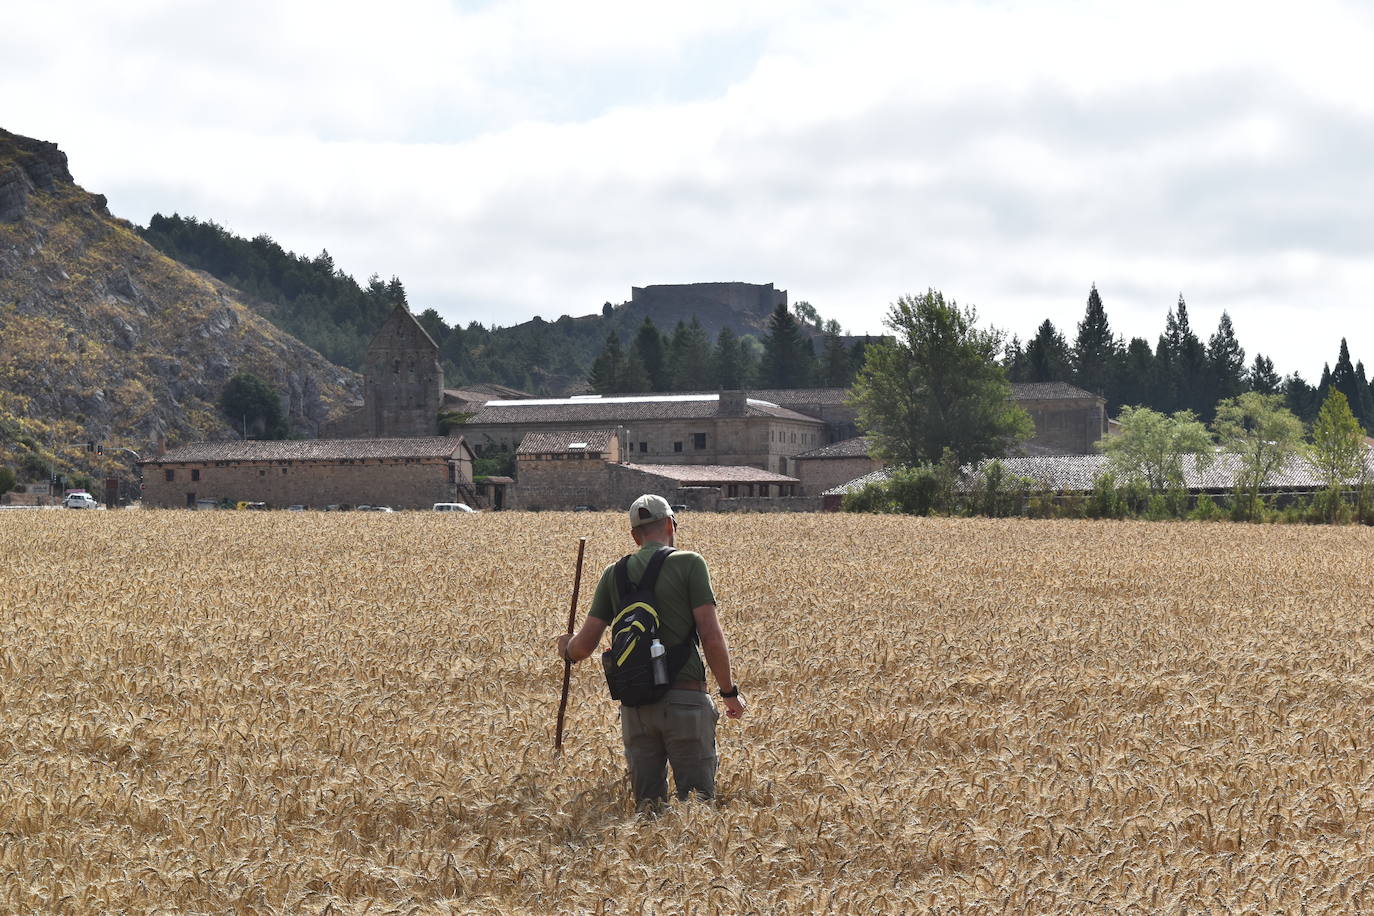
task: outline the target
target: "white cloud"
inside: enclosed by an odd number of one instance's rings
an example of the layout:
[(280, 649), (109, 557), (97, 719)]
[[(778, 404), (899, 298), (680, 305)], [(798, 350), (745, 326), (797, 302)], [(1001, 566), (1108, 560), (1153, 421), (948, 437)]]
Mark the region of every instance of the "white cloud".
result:
[(875, 331), (888, 304), (902, 294), (938, 286), (1024, 338), (1047, 316), (1070, 335), (1095, 280), (1119, 332), (1155, 339), (1180, 288), (1204, 337), (1228, 308), (1246, 347), (1313, 376), (1345, 335), (1374, 344), (1360, 301), (1370, 282), (1367, 160), (1374, 147), (1370, 14), (1349, 4), (1181, 3), (756, 3), (508, 2), (475, 6), (420, 0), (384, 8), (362, 2), (47, 4), (27, 9), (0, 38), (0, 96), (7, 98), (6, 128), (59, 142), (83, 185), (109, 195), (114, 212), (142, 222), (157, 209), (214, 218), (241, 234), (267, 233), (304, 254), (327, 247), (346, 271), (402, 276), (416, 304), (436, 306), (452, 320), (512, 323), (534, 315), (583, 314), (646, 283), (726, 279), (775, 282), (856, 330)]

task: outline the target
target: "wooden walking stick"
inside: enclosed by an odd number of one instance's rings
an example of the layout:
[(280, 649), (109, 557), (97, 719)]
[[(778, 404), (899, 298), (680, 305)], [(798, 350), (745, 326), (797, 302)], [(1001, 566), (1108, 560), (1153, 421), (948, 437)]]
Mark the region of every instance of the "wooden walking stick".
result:
[[(574, 633), (584, 551), (587, 538), (582, 536), (579, 541), (574, 582), (568, 620), (567, 631), (569, 635)], [(560, 754), (565, 712), (569, 695), (571, 662), (565, 659), (561, 698), (557, 716), (555, 740), (555, 751)]]

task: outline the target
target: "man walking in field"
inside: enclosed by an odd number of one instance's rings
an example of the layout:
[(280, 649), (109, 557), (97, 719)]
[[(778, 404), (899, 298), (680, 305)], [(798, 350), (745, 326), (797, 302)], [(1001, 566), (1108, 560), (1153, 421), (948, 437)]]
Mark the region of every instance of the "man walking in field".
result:
[[(707, 690), (704, 665), (694, 643), (693, 630), (719, 689), (729, 718), (739, 719), (746, 708), (733, 677), (729, 648), (718, 618), (707, 565), (698, 553), (674, 550), (655, 560), (662, 548), (674, 548), (678, 525), (672, 509), (663, 497), (647, 494), (635, 500), (629, 509), (631, 535), (639, 549), (624, 562), (631, 593), (647, 576), (653, 577), (653, 609), (658, 615), (658, 638), (668, 650), (668, 659), (684, 656), (680, 669), (667, 671), (668, 689), (661, 699), (640, 706), (621, 705), (622, 738), (637, 806), (656, 807), (667, 801), (666, 765), (672, 764), (677, 797), (682, 800), (694, 792), (703, 799), (713, 799), (718, 758), (714, 732), (719, 714)], [(617, 576), (617, 564), (611, 564), (601, 575), (588, 617), (575, 635), (563, 634), (556, 643), (562, 658), (573, 663), (593, 654), (604, 632), (627, 607), (622, 606), (625, 578)]]

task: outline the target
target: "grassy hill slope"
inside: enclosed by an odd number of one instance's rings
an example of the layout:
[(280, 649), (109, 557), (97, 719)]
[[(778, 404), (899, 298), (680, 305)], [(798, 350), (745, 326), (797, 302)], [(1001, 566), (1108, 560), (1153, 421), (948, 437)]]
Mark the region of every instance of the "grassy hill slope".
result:
[[(111, 474), (128, 473), (128, 449), (145, 454), (164, 436), (170, 443), (236, 435), (215, 406), (225, 383), (237, 372), (250, 370), (281, 393), (293, 431), (308, 436), (334, 410), (357, 395), (358, 376), (333, 364), (248, 308), (234, 289), (163, 255), (143, 240), (131, 224), (110, 215), (104, 197), (76, 186), (58, 146), (0, 131), (0, 462), (21, 469), (21, 476), (36, 477), (50, 467), (70, 473)], [(86, 452), (87, 441), (103, 443), (103, 457)]]

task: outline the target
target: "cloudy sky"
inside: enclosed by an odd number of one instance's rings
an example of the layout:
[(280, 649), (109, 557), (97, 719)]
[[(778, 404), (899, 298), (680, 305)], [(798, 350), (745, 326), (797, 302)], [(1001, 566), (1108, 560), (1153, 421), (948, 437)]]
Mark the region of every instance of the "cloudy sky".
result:
[(107, 195), (114, 213), (144, 225), (155, 211), (209, 218), (246, 237), (265, 232), (298, 254), (327, 250), (355, 278), (401, 276), (415, 308), (434, 307), (450, 321), (514, 324), (535, 315), (588, 314), (641, 284), (729, 280), (772, 282), (855, 332), (877, 332), (892, 300), (934, 286), (1024, 339), (1047, 317), (1071, 337), (1095, 282), (1117, 333), (1155, 339), (1180, 292), (1204, 341), (1226, 309), (1244, 346), (1312, 379), (1348, 336), (1354, 356), (1374, 363), (1374, 328), (1365, 301), (1373, 287), (1374, 14), (1352, 2), (886, 2), (882, 0), (697, 0), (691, 4), (600, 0), (239, 2), (54, 0), (12, 5), (0, 30), (0, 127), (60, 144), (80, 185)]

